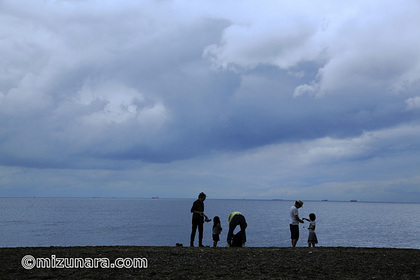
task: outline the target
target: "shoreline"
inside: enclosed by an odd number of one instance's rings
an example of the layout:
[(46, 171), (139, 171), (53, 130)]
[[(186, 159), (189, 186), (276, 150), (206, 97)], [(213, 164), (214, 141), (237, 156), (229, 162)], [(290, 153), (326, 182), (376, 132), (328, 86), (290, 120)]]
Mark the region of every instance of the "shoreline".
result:
[[(23, 249), (32, 248), (36, 249), (49, 248), (118, 248), (180, 248), (197, 248), (201, 249), (210, 248), (216, 249), (211, 246), (210, 245), (206, 245), (202, 247), (194, 246), (196, 247), (185, 246), (181, 242), (181, 246), (155, 245), (75, 245), (63, 246), (59, 245), (41, 246), (8, 246), (0, 247), (0, 251), (3, 249)], [(310, 249), (328, 248), (331, 249), (375, 249), (398, 250), (420, 250), (420, 248), (396, 247), (369, 247), (347, 246), (320, 246), (320, 245)], [(290, 246), (285, 247), (275, 246), (266, 246), (262, 247), (258, 246), (247, 246), (244, 248), (259, 249), (294, 249)], [(307, 246), (296, 246), (296, 249), (305, 249), (310, 248)], [(221, 245), (219, 241), (217, 249), (226, 248), (226, 247)], [(230, 248), (234, 250), (234, 247)]]
[[(317, 247), (313, 248), (305, 247), (247, 247), (243, 248), (181, 247), (149, 246), (90, 246), (56, 247), (0, 247), (0, 272), (3, 279), (22, 279), (69, 278), (92, 279), (110, 278), (149, 279), (153, 278), (176, 279), (184, 278), (195, 279), (287, 279), (293, 278), (302, 279), (314, 278), (319, 279), (420, 279), (420, 249), (347, 247)], [(23, 256), (31, 255), (36, 259), (40, 258), (52, 260), (61, 259), (107, 259), (112, 263), (118, 259), (131, 260), (135, 258), (146, 260), (142, 268), (42, 268), (24, 269), (21, 263)]]

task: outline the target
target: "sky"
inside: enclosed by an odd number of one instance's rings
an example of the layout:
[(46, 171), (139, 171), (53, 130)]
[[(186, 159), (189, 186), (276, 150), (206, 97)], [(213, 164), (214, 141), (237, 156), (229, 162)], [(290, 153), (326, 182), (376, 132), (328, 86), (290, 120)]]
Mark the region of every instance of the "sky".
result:
[(203, 190), (208, 198), (334, 200), (420, 202), (420, 16), (420, 2), (415, 0), (326, 1), (265, 1), (121, 0), (117, 1), (99, 0), (0, 0), (0, 197), (129, 197), (194, 198)]

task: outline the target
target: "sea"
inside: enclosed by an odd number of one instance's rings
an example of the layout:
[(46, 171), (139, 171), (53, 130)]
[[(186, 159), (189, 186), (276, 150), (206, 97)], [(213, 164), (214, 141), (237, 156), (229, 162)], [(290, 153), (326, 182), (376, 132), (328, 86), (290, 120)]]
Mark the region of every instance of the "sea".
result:
[[(0, 247), (67, 246), (112, 246), (116, 245), (139, 246), (174, 246), (178, 243), (188, 246), (191, 232), (191, 207), (195, 199), (90, 198), (37, 198), (0, 198)], [(414, 203), (343, 202), (326, 201), (304, 201), (303, 207), (299, 209), (300, 217), (308, 217), (310, 213), (316, 213), (316, 233), (319, 241), (318, 246), (331, 247), (376, 247), (420, 249), (420, 204)], [(210, 219), (219, 215), (223, 229), (218, 246), (225, 246), (228, 229), (228, 217), (231, 212), (239, 211), (245, 216), (248, 226), (246, 230), (247, 240), (246, 247), (290, 247), (289, 210), (295, 201), (277, 200), (220, 199), (206, 199), (205, 204), (205, 213)], [(300, 225), (300, 237), (297, 247), (307, 247), (308, 222)], [(204, 223), (204, 246), (212, 245), (212, 222)]]

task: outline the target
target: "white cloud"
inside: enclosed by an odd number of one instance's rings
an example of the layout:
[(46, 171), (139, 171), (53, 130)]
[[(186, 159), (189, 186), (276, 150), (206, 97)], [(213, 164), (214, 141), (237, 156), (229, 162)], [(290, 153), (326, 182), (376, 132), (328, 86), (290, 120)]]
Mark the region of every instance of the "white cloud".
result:
[(408, 111), (419, 109), (420, 109), (420, 97), (418, 96), (414, 97), (413, 97), (406, 100), (405, 102), (407, 106), (406, 109)]
[(322, 95), (322, 94), (319, 89), (319, 84), (312, 82), (314, 83), (308, 84), (300, 85), (297, 87), (296, 88), (293, 95), (294, 97), (298, 97), (306, 94), (310, 96), (318, 96)]
[[(395, 6), (393, 1), (370, 1), (369, 3), (357, 1), (342, 3), (326, 1), (314, 4), (310, 1), (305, 1), (298, 4), (259, 2), (257, 6), (247, 1), (237, 13), (226, 16), (233, 23), (225, 31), (220, 42), (209, 46), (204, 53), (215, 64), (221, 67), (235, 70), (254, 68), (263, 64), (273, 65), (283, 69), (289, 69), (307, 61), (314, 61), (321, 65), (317, 76), (309, 83), (303, 84), (296, 89), (295, 96), (307, 92), (317, 92), (316, 97), (325, 93), (338, 94), (351, 88), (358, 91), (395, 91), (400, 92), (420, 80), (420, 56), (416, 46), (420, 43), (418, 37), (414, 35), (412, 26), (420, 23), (417, 13), (420, 9), (416, 1), (404, 1), (404, 5)], [(247, 10), (261, 10), (259, 14), (247, 13)]]
[(132, 120), (136, 120), (142, 124), (150, 127), (162, 125), (167, 118), (166, 110), (164, 105), (160, 103), (151, 104), (147, 104), (143, 95), (133, 88), (129, 88), (121, 84), (103, 81), (93, 85), (89, 84), (85, 85), (77, 94), (76, 100), (83, 106), (89, 106), (95, 103), (103, 104), (98, 111), (90, 113), (83, 118), (86, 123), (93, 126), (98, 125), (114, 123), (118, 124)]
[[(209, 46), (204, 53), (208, 57), (217, 65), (225, 68), (232, 65), (233, 67), (236, 65), (247, 68), (254, 68), (259, 64), (266, 64), (273, 65), (283, 68), (289, 68), (304, 60), (312, 60), (317, 58), (322, 50), (322, 46), (313, 41), (312, 38), (318, 31), (317, 21), (320, 21), (319, 14), (313, 13), (308, 13), (307, 7), (288, 5), (282, 3), (264, 2), (257, 5), (253, 5), (249, 3), (245, 3), (245, 8), (239, 9), (238, 13), (232, 14), (226, 18), (233, 22), (224, 32), (223, 37), (220, 43)], [(249, 10), (260, 10), (259, 16), (253, 13), (249, 13)], [(306, 3), (310, 8), (311, 4)]]

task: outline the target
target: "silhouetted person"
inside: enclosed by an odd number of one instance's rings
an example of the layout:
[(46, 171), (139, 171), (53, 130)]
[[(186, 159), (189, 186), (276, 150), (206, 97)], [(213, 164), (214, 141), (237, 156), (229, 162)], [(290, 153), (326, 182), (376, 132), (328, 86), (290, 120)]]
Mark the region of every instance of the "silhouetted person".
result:
[(220, 239), (220, 237), (219, 236), (222, 230), (220, 219), (218, 216), (215, 216), (213, 219), (212, 237), (213, 239), (213, 247), (217, 247), (217, 244)]
[(233, 233), (235, 228), (239, 225), (241, 229), (238, 233), (241, 237), (242, 247), (245, 247), (246, 238), (246, 234), (245, 230), (247, 226), (247, 224), (245, 218), (242, 213), (238, 212), (234, 212), (229, 215), (228, 219), (229, 223), (229, 231), (227, 237), (227, 242), (228, 246), (232, 246), (232, 242), (234, 237)]
[(316, 216), (314, 213), (310, 213), (312, 214), (309, 214), (309, 219), (305, 218), (302, 218), (302, 220), (307, 220), (309, 223), (308, 229), (309, 233), (308, 238), (308, 247), (315, 247), (315, 243), (316, 245), (318, 242), (317, 237), (315, 232), (316, 224), (315, 219), (316, 221)]
[(198, 198), (193, 204), (191, 211), (193, 213), (192, 218), (192, 231), (190, 239), (190, 246), (194, 248), (194, 241), (196, 233), (197, 228), (198, 226), (199, 236), (199, 247), (203, 247), (202, 243), (203, 237), (203, 229), (204, 217), (206, 221), (207, 222), (211, 221), (204, 213), (204, 200), (206, 199), (206, 195), (202, 192), (201, 192), (198, 197)]

